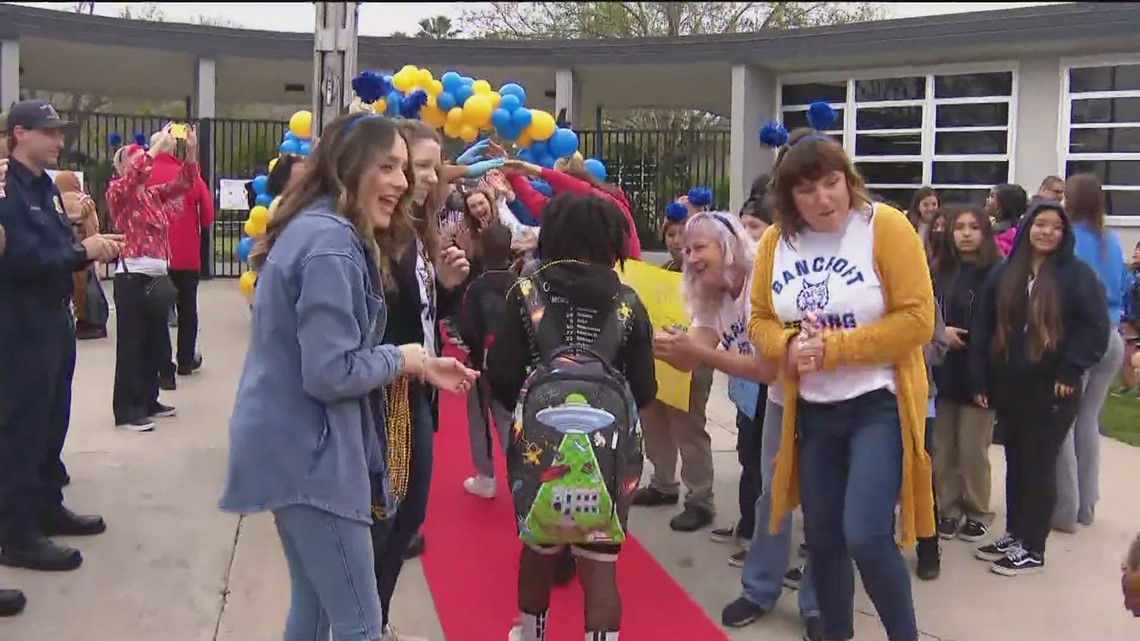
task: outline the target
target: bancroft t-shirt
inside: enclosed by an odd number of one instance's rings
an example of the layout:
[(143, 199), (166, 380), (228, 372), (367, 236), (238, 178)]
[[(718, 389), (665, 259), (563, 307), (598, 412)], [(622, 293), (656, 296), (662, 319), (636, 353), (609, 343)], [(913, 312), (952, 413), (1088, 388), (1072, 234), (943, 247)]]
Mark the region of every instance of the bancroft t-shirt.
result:
[[(876, 272), (873, 257), (873, 209), (869, 206), (864, 209), (852, 211), (844, 228), (838, 232), (822, 233), (806, 229), (797, 233), (789, 242), (779, 241), (774, 257), (772, 289), (775, 313), (784, 327), (796, 327), (813, 311), (825, 332), (850, 331), (878, 320), (885, 312), (882, 284)], [(800, 397), (809, 402), (832, 403), (848, 400), (879, 389), (896, 390), (891, 364), (868, 366), (840, 366), (833, 370), (813, 372), (801, 376), (799, 386)]]
[[(748, 333), (748, 323), (751, 310), (751, 296), (752, 274), (750, 270), (748, 276), (738, 296), (734, 299), (726, 292), (719, 308), (712, 313), (694, 314), (692, 327), (707, 327), (717, 332), (720, 337), (720, 346), (726, 350), (751, 357), (755, 352)], [(753, 418), (756, 410), (757, 383), (736, 377), (729, 377), (728, 395), (738, 409), (748, 414), (750, 409)]]

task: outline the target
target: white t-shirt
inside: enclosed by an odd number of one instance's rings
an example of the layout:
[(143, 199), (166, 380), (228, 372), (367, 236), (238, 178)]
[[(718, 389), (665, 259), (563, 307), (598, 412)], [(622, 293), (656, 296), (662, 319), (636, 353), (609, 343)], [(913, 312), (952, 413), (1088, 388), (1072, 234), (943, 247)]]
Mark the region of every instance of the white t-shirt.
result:
[(421, 313), (421, 320), (424, 337), (424, 348), (429, 356), (436, 356), (435, 335), (436, 297), (435, 274), (434, 266), (425, 257), (426, 252), (422, 242), (417, 236), (416, 243), (417, 254), (415, 270), (422, 304)]
[[(816, 312), (827, 331), (849, 331), (878, 320), (885, 312), (882, 284), (876, 272), (873, 257), (873, 215), (871, 207), (858, 211), (852, 211), (843, 230), (830, 234), (805, 229), (792, 238), (791, 246), (782, 240), (778, 242), (774, 258), (772, 290), (776, 316), (785, 327), (797, 325), (810, 312)], [(834, 370), (814, 372), (801, 376), (799, 387), (800, 397), (810, 402), (831, 403), (848, 400), (879, 389), (896, 390), (891, 364), (869, 366), (840, 366)]]
[(720, 336), (720, 345), (725, 349), (739, 354), (751, 356), (755, 353), (748, 334), (748, 323), (751, 310), (750, 299), (752, 276), (750, 271), (739, 295), (734, 300), (726, 291), (721, 306), (713, 313), (694, 315), (692, 327), (705, 327), (715, 330)]

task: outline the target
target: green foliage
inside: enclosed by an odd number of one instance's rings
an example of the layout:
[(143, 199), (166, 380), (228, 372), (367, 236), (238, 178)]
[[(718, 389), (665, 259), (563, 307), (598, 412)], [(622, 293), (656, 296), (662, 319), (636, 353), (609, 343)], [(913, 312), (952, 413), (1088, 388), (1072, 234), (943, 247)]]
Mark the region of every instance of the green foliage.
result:
[(421, 19), (418, 24), (419, 30), (414, 37), (429, 39), (451, 39), (459, 37), (462, 33), (462, 29), (454, 28), (450, 18), (444, 15), (437, 15), (433, 17)]

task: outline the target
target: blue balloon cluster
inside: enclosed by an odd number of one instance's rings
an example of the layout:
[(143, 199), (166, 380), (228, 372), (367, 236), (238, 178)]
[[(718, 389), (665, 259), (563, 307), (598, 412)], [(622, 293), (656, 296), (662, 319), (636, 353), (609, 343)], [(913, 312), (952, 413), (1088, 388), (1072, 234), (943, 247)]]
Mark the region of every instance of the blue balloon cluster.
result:
[(237, 258), (240, 263), (247, 263), (249, 258), (250, 253), (253, 247), (253, 238), (246, 236), (241, 239), (236, 246), (235, 253)]
[(273, 197), (268, 191), (268, 177), (262, 174), (255, 176), (251, 185), (256, 195), (256, 200), (255, 205), (269, 207), (272, 203)]
[(312, 145), (310, 139), (303, 139), (298, 137), (290, 131), (286, 131), (279, 146), (279, 150), (280, 154), (284, 154), (297, 155), (302, 157), (306, 157), (311, 153)]
[[(526, 128), (532, 123), (533, 115), (530, 109), (526, 107), (526, 93), (522, 86), (516, 83), (506, 83), (499, 89), (500, 101), (499, 106), (491, 113), (491, 122), (499, 136), (506, 140), (513, 141), (517, 140)], [(460, 76), (452, 71), (442, 77), (445, 94), (448, 90), (448, 83), (449, 75)]]

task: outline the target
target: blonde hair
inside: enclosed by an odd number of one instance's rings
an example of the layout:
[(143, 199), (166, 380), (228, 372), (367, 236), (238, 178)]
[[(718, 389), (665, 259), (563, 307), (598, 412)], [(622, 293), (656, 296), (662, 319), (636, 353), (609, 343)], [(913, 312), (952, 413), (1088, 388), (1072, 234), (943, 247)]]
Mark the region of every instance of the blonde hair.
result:
[[(726, 289), (739, 278), (741, 282), (746, 281), (753, 268), (756, 252), (756, 247), (739, 217), (729, 212), (699, 212), (692, 215), (685, 224), (683, 239), (686, 246), (698, 238), (715, 242), (724, 256), (723, 270)], [(725, 291), (707, 291), (695, 273), (691, 272), (687, 262), (683, 265), (682, 294), (692, 317), (715, 316), (724, 301)], [(747, 296), (748, 292), (741, 291), (741, 296)]]

